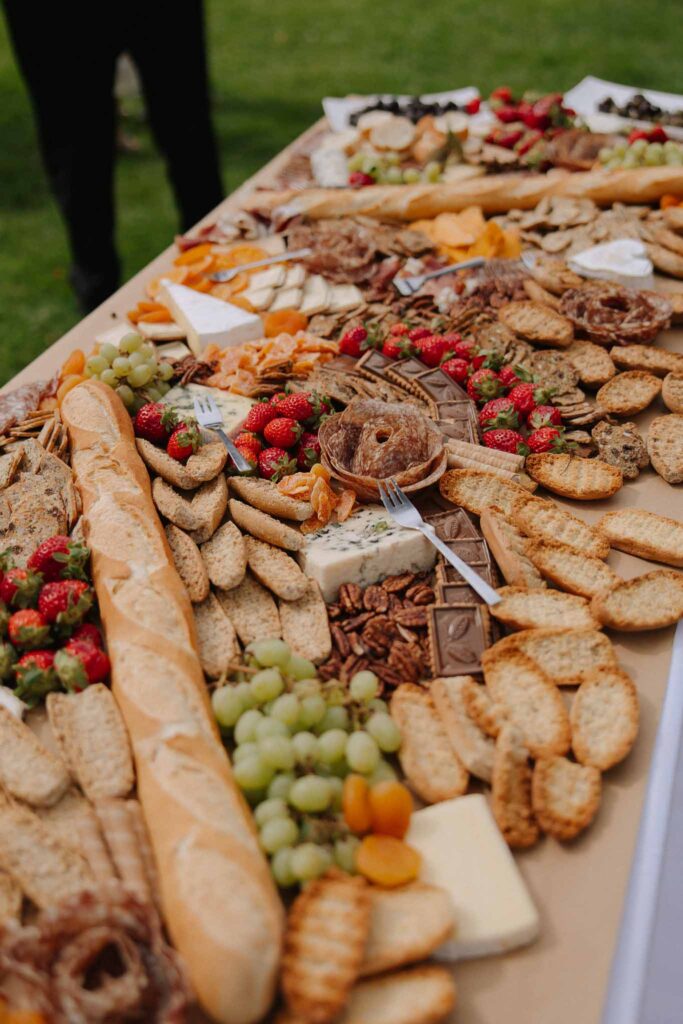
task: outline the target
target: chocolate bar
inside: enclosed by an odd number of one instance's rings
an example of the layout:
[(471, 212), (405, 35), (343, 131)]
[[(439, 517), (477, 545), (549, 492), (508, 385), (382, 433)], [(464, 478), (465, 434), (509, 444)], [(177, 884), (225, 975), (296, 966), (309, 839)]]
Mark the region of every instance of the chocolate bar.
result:
[(394, 364), (394, 361), (376, 350), (370, 350), (360, 358), (356, 365), (356, 369), (365, 376), (371, 378), (378, 377), (383, 380), (388, 379), (386, 376), (386, 370)]
[(466, 394), (459, 385), (440, 369), (436, 368), (427, 371), (421, 375), (414, 377), (417, 384), (437, 403), (467, 398)]
[(484, 603), (483, 599), (466, 583), (464, 581), (457, 583), (437, 583), (436, 590), (437, 598), (440, 604), (449, 605), (475, 605)]
[(482, 654), (490, 642), (490, 618), (487, 607), (480, 605), (438, 605), (428, 608), (428, 628), (432, 669), (435, 677), (479, 674), (482, 670), (481, 663)]
[(491, 564), (491, 555), (485, 540), (468, 538), (460, 539), (446, 540), (447, 547), (469, 565), (474, 566)]
[(452, 510), (427, 513), (423, 513), (423, 518), (434, 528), (437, 535), (441, 540), (449, 541), (466, 538), (481, 540), (481, 534), (464, 509), (460, 508), (453, 508)]
[[(463, 579), (456, 569), (449, 564), (443, 563), (436, 566), (436, 576), (438, 582), (444, 584), (453, 582), (458, 583), (462, 583)], [(492, 586), (496, 587), (499, 585), (495, 570), (492, 564), (482, 564), (476, 566), (475, 570), (479, 576)]]

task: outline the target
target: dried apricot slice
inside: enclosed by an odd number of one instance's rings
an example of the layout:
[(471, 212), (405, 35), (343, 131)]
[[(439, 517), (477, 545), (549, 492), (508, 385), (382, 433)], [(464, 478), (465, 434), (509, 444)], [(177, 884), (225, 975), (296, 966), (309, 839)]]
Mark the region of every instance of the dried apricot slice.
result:
[(265, 336), (268, 338), (276, 337), (279, 333), (285, 333), (293, 335), (300, 331), (304, 331), (308, 325), (308, 318), (303, 314), (296, 310), (280, 310), (267, 314), (264, 320), (264, 326)]
[(413, 800), (409, 790), (402, 783), (392, 780), (386, 780), (375, 784), (370, 790), (369, 799), (372, 816), (372, 832), (384, 835), (393, 836), (399, 839), (403, 838), (408, 830), (413, 809)]
[(349, 774), (344, 781), (342, 797), (342, 808), (345, 821), (351, 831), (357, 833), (367, 832), (371, 828), (372, 816), (369, 798), (369, 788), (367, 782), (363, 776), (356, 774)]
[(83, 351), (79, 349), (75, 349), (66, 359), (61, 369), (61, 378), (71, 375), (79, 375), (83, 373), (85, 362), (85, 355)]
[(192, 247), (184, 251), (173, 261), (175, 266), (185, 266), (197, 263), (212, 253), (213, 243), (204, 243)]
[(87, 378), (80, 374), (71, 374), (64, 378), (58, 388), (56, 394), (58, 405), (60, 405), (67, 393), (79, 384), (86, 380)]
[(388, 835), (369, 834), (363, 838), (358, 849), (356, 863), (357, 870), (370, 881), (381, 886), (391, 888), (403, 885), (413, 880), (418, 876), (421, 866), (421, 857), (417, 851), (402, 840)]
[(145, 289), (147, 294), (151, 299), (155, 299), (163, 286), (163, 281), (167, 279), (175, 283), (181, 284), (185, 283), (187, 277), (189, 276), (190, 268), (189, 267), (173, 267), (156, 277), (147, 282)]

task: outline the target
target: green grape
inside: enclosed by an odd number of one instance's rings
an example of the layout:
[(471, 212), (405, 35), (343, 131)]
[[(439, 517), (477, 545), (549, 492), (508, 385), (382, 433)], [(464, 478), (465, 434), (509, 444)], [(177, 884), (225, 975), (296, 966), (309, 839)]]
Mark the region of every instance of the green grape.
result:
[(346, 759), (349, 766), (352, 770), (365, 774), (369, 774), (376, 768), (380, 758), (380, 753), (376, 742), (368, 733), (361, 731), (356, 731), (349, 738), (346, 749)]
[(326, 699), (329, 707), (341, 706), (345, 704), (347, 693), (346, 687), (341, 684), (338, 680), (334, 679), (329, 681), (325, 693)]
[(356, 172), (361, 170), (363, 165), (364, 155), (362, 152), (357, 152), (350, 157), (347, 162), (347, 167), (350, 172)]
[(112, 368), (118, 378), (126, 377), (130, 371), (130, 362), (128, 358), (124, 356), (119, 356), (112, 362)]
[(314, 760), (317, 755), (317, 750), (318, 740), (314, 734), (308, 731), (302, 731), (297, 733), (293, 736), (291, 741), (293, 746), (297, 763), (302, 764), (310, 760)]
[(295, 766), (295, 752), (289, 737), (277, 736), (268, 736), (258, 742), (259, 753), (263, 762), (274, 769), (283, 770), (289, 770)]
[(133, 351), (129, 356), (130, 367), (135, 368), (141, 365), (146, 365), (146, 360), (144, 355), (139, 351)]
[(424, 167), (424, 176), (425, 180), (432, 183), (436, 183), (440, 180), (442, 171), (441, 166), (437, 161), (431, 161)]
[(368, 710), (376, 711), (387, 714), (389, 713), (389, 709), (386, 702), (378, 698), (375, 698), (368, 703)]
[(263, 717), (259, 711), (255, 709), (250, 709), (245, 711), (236, 724), (234, 734), (235, 740), (237, 744), (254, 740), (256, 736), (256, 727)]
[(100, 345), (98, 355), (104, 359), (109, 364), (111, 364), (115, 358), (119, 357), (119, 349), (114, 345), (110, 343), (104, 343)]
[(172, 365), (168, 362), (162, 360), (158, 365), (158, 375), (161, 382), (168, 383), (174, 375), (174, 370)]
[(135, 396), (131, 388), (127, 384), (122, 384), (115, 388), (116, 392), (126, 408), (130, 409), (135, 399)]
[(334, 858), (337, 865), (343, 870), (349, 873), (354, 873), (356, 868), (356, 859), (358, 848), (360, 842), (358, 838), (351, 835), (343, 839), (337, 839), (334, 844)]
[(256, 807), (266, 798), (266, 787), (258, 787), (260, 788), (248, 789), (243, 790), (243, 795), (252, 809)]
[(372, 175), (376, 172), (378, 165), (378, 159), (376, 155), (370, 154), (363, 154), (363, 157), (360, 170), (365, 174)]
[(401, 160), (401, 154), (395, 151), (390, 151), (385, 154), (385, 159), (388, 165), (394, 167), (399, 165)]
[(252, 678), (250, 685), (251, 691), (255, 699), (259, 703), (264, 703), (272, 701), (280, 695), (284, 689), (284, 683), (279, 669), (275, 668), (268, 668), (256, 673)]
[(234, 686), (222, 686), (214, 691), (211, 698), (214, 714), (220, 726), (224, 728), (230, 728), (234, 726), (245, 709), (240, 697)]
[(332, 729), (321, 734), (318, 740), (318, 759), (325, 764), (333, 764), (343, 758), (349, 738), (348, 734), (342, 729)]
[(286, 725), (282, 722), (271, 717), (265, 717), (256, 725), (256, 740), (264, 739), (267, 737), (289, 737), (289, 731)]
[(378, 764), (374, 771), (367, 776), (367, 782), (370, 787), (374, 786), (376, 783), (384, 781), (395, 781), (397, 778), (397, 774), (392, 765), (384, 759), (380, 759)]
[(300, 704), (298, 698), (293, 694), (285, 693), (278, 697), (274, 702), (270, 712), (273, 717), (282, 721), (292, 729), (297, 723), (300, 712)]
[(291, 773), (277, 773), (274, 777), (268, 788), (268, 798), (280, 798), (284, 800), (288, 799), (289, 792), (295, 780), (295, 776)]
[(92, 355), (86, 362), (84, 371), (86, 376), (91, 377), (98, 375), (103, 371), (107, 369), (109, 365), (107, 360), (100, 355)]
[(160, 400), (161, 396), (160, 392), (158, 391), (156, 387), (151, 387), (146, 389), (146, 396), (148, 401), (157, 403)]
[(171, 385), (163, 380), (159, 380), (157, 383), (157, 389), (162, 397), (163, 397), (167, 394), (171, 387)]
[(292, 652), (288, 663), (283, 669), (293, 680), (303, 680), (315, 677), (316, 671), (315, 665), (310, 661), (294, 652)]
[(664, 164), (664, 150), (661, 143), (650, 143), (647, 147), (644, 156), (644, 161), (647, 166), (656, 166)]
[(143, 343), (139, 346), (139, 350), (143, 353), (147, 360), (152, 360), (156, 363), (156, 350), (154, 344), (148, 341)]
[(255, 789), (268, 786), (273, 777), (273, 769), (262, 761), (257, 755), (245, 758), (233, 766), (233, 773), (236, 783), (243, 789)]
[(605, 169), (610, 170), (619, 169), (622, 165), (620, 157), (614, 157), (605, 165)]
[(315, 725), (315, 731), (320, 734), (333, 729), (348, 729), (350, 724), (349, 714), (346, 708), (339, 706), (328, 707), (323, 719)]
[(132, 369), (127, 375), (129, 384), (134, 388), (141, 388), (148, 384), (152, 379), (154, 372), (151, 366), (147, 363), (143, 363)]
[(258, 746), (256, 742), (248, 741), (237, 746), (233, 752), (232, 757), (233, 764), (245, 759), (245, 758), (258, 755)]
[(613, 155), (623, 159), (627, 151), (627, 142), (623, 141), (616, 144), (613, 149)]
[(408, 184), (410, 184), (419, 182), (421, 177), (420, 172), (417, 168), (406, 168), (403, 172), (403, 181)]
[(377, 697), (379, 690), (379, 681), (377, 676), (371, 671), (362, 671), (355, 674), (351, 679), (349, 687), (350, 694), (354, 700), (367, 703)]
[(261, 827), (268, 821), (277, 818), (285, 818), (289, 817), (289, 810), (284, 799), (280, 798), (269, 798), (260, 803), (254, 812), (254, 817), (258, 826)]
[(290, 864), (292, 872), (297, 880), (302, 881), (312, 880), (323, 874), (329, 866), (330, 857), (323, 848), (313, 843), (308, 842), (301, 844), (293, 849)]
[(647, 140), (643, 139), (639, 139), (634, 141), (629, 148), (630, 152), (634, 153), (640, 157), (644, 155), (648, 149), (648, 145)]
[(376, 742), (382, 752), (392, 753), (398, 750), (401, 744), (401, 733), (390, 715), (379, 712), (374, 712), (365, 724), (365, 729)]
[(324, 697), (320, 694), (313, 694), (309, 696), (304, 696), (301, 702), (301, 707), (299, 715), (299, 725), (306, 729), (315, 725), (322, 720), (326, 713), (327, 707)]
[(118, 382), (116, 375), (111, 368), (107, 368), (101, 373), (99, 378), (101, 382), (112, 388), (115, 388)]
[(235, 692), (238, 693), (246, 710), (253, 708), (256, 703), (253, 696), (249, 682), (241, 681), (235, 687)]
[(138, 350), (143, 343), (142, 337), (136, 333), (131, 333), (124, 336), (119, 343), (119, 352), (125, 354), (129, 354)]
[(137, 392), (133, 392), (133, 401), (131, 405), (131, 411), (134, 415), (147, 403), (146, 399), (143, 393)]
[(290, 803), (300, 811), (311, 813), (324, 811), (329, 807), (332, 796), (332, 792), (327, 780), (316, 775), (309, 774), (297, 779), (291, 787), (288, 798)]
[(609, 161), (612, 155), (612, 149), (609, 147), (602, 147), (599, 151), (598, 158), (603, 164)]
[(628, 151), (622, 159), (621, 166), (626, 169), (633, 169), (639, 166), (640, 160), (639, 156), (635, 153)]
[(297, 879), (292, 870), (291, 863), (293, 851), (288, 846), (277, 851), (273, 856), (271, 860), (271, 870), (276, 884), (282, 888), (286, 888), (290, 887), (296, 883)]
[(280, 849), (292, 846), (299, 839), (299, 829), (291, 817), (277, 817), (266, 822), (260, 830), (260, 842), (263, 849), (267, 852), (273, 854)]
[(264, 667), (279, 667), (284, 669), (290, 661), (291, 653), (290, 647), (283, 641), (279, 639), (274, 638), (270, 639), (255, 641), (248, 645), (247, 652), (254, 656), (260, 665)]
[(343, 790), (343, 779), (336, 776), (329, 776), (327, 780), (332, 792), (332, 799), (331, 806), (333, 810), (338, 812), (342, 810)]
[(668, 151), (665, 155), (666, 164), (670, 166), (679, 166), (683, 165), (683, 149), (679, 149), (675, 151)]
[(386, 173), (386, 181), (390, 184), (402, 184), (403, 180), (403, 174), (399, 166), (390, 166)]

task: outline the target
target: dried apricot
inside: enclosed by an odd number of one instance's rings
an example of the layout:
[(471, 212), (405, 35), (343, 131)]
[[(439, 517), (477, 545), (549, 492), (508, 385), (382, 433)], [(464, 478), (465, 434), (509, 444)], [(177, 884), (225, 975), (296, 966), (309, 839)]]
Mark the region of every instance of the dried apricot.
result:
[(186, 250), (173, 260), (175, 266), (185, 266), (197, 263), (212, 252), (213, 247), (213, 243), (203, 243)]
[(681, 197), (673, 194), (664, 194), (660, 199), (660, 208), (664, 209), (681, 205), (682, 202)]
[(408, 830), (413, 809), (413, 800), (408, 788), (398, 781), (387, 780), (378, 783), (371, 788), (369, 798), (372, 816), (372, 832), (392, 836), (402, 839)]
[(369, 788), (367, 782), (363, 776), (356, 774), (349, 774), (344, 781), (342, 797), (342, 808), (345, 821), (352, 832), (360, 833), (369, 831), (372, 823), (372, 817), (369, 799)]
[(369, 834), (363, 838), (358, 849), (356, 863), (357, 870), (371, 882), (389, 888), (400, 886), (412, 881), (418, 876), (421, 866), (421, 857), (417, 851), (402, 840), (388, 835)]
[(168, 323), (173, 321), (169, 310), (165, 307), (160, 308), (149, 312), (145, 312), (139, 315), (138, 322), (155, 323)]
[(248, 312), (255, 312), (254, 308), (250, 302), (245, 297), (240, 295), (235, 295), (237, 296), (233, 296), (229, 299), (230, 303)]
[(265, 337), (270, 338), (275, 337), (281, 333), (285, 333), (293, 335), (300, 331), (304, 331), (308, 325), (308, 317), (296, 310), (293, 309), (289, 310), (281, 310), (267, 314), (264, 320), (264, 325)]
[(86, 380), (87, 378), (80, 374), (71, 374), (63, 379), (57, 390), (56, 395), (57, 401), (60, 406), (67, 393), (79, 384)]
[(82, 374), (85, 364), (85, 355), (82, 350), (76, 349), (66, 359), (61, 369), (61, 378), (71, 375), (75, 375)]
[(191, 270), (186, 267), (173, 267), (157, 277), (147, 282), (145, 289), (148, 296), (152, 299), (156, 298), (163, 286), (163, 280), (169, 280), (174, 283), (184, 284)]

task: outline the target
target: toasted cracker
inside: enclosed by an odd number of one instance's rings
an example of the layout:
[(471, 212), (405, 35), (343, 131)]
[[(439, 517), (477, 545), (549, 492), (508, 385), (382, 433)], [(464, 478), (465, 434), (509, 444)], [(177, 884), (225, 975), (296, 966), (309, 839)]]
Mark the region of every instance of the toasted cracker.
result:
[(683, 369), (678, 371), (668, 373), (664, 379), (662, 385), (662, 398), (665, 405), (671, 412), (678, 413), (683, 413)]
[(152, 484), (152, 494), (154, 502), (160, 514), (180, 528), (188, 531), (197, 544), (207, 541), (212, 536), (222, 519), (227, 507), (228, 495), (227, 485), (223, 474), (219, 474), (215, 479), (201, 486), (195, 491), (178, 491), (160, 477), (156, 477)]
[(266, 480), (247, 477), (232, 477), (229, 484), (230, 491), (243, 501), (256, 508), (271, 515), (297, 521), (304, 521), (310, 518), (312, 514), (312, 508), (309, 502), (298, 500), (282, 494), (274, 483)]
[(499, 828), (509, 846), (519, 848), (529, 847), (535, 844), (539, 837), (539, 829), (533, 815), (531, 795), (532, 771), (529, 762), (529, 752), (524, 744), (523, 732), (512, 723), (506, 723), (501, 730), (496, 742), (492, 780), (492, 811)]
[(586, 459), (568, 454), (542, 453), (530, 455), (526, 460), (525, 467), (529, 475), (548, 490), (562, 496), (579, 500), (596, 500), (609, 497), (619, 490), (623, 482), (623, 475), (617, 468), (597, 459)]
[(255, 640), (274, 638), (280, 638), (282, 634), (281, 621), (277, 605), (270, 591), (264, 587), (248, 570), (239, 586), (229, 591), (216, 590), (223, 609), (235, 628), (240, 641), (245, 646)]
[(589, 388), (598, 387), (605, 384), (614, 377), (617, 371), (613, 360), (603, 347), (587, 340), (579, 340), (575, 339), (566, 350), (566, 355), (578, 372), (580, 382)]
[(227, 458), (227, 451), (221, 441), (204, 444), (183, 463), (172, 457), (163, 449), (142, 438), (136, 438), (136, 446), (143, 460), (152, 471), (174, 486), (186, 490), (191, 490), (215, 478), (224, 468)]
[(605, 559), (609, 553), (609, 545), (598, 531), (554, 502), (540, 498), (528, 496), (513, 503), (511, 514), (512, 522), (526, 535), (541, 540), (558, 541), (590, 556)]
[(649, 256), (656, 269), (662, 272), (678, 278), (683, 278), (683, 257), (663, 246), (654, 244), (646, 244), (646, 249)]
[(503, 706), (495, 703), (485, 685), (476, 683), (471, 677), (464, 677), (467, 681), (461, 687), (463, 705), (469, 716), (482, 733), (494, 739), (499, 735), (500, 730), (507, 719), (507, 713)]
[(107, 847), (102, 836), (97, 817), (92, 805), (74, 786), (52, 807), (36, 809), (36, 813), (58, 842), (77, 853), (84, 858), (98, 883), (118, 878)]
[(601, 774), (598, 768), (573, 762), (564, 757), (540, 758), (534, 766), (532, 782), (532, 804), (535, 817), (543, 832), (561, 841), (571, 840), (591, 824), (599, 808), (601, 796)]
[(301, 532), (262, 511), (235, 499), (229, 499), (229, 505), (230, 515), (235, 523), (243, 530), (265, 542), (290, 551), (299, 551), (304, 545), (304, 537)]
[(582, 597), (549, 589), (537, 589), (529, 591), (513, 587), (501, 587), (498, 592), (503, 599), (497, 604), (490, 607), (491, 614), (506, 625), (513, 629), (557, 628), (590, 629), (599, 628), (598, 621), (595, 617), (587, 600)]
[(376, 974), (424, 959), (450, 937), (453, 931), (453, 914), (442, 888), (419, 882), (415, 882), (397, 889), (382, 889), (374, 886), (370, 887), (371, 908), (370, 928), (359, 976)]
[(109, 689), (103, 684), (95, 684), (76, 694), (52, 693), (48, 695), (46, 704), (52, 731), (73, 776), (89, 800), (127, 795), (134, 785), (135, 777), (129, 739), (119, 708)]
[(576, 686), (603, 668), (617, 667), (617, 662), (613, 647), (608, 637), (597, 629), (546, 628), (523, 630), (504, 637), (490, 648), (490, 652), (515, 649), (521, 651), (534, 661), (557, 686)]
[(193, 603), (200, 602), (207, 597), (210, 585), (208, 574), (198, 546), (190, 536), (172, 523), (168, 523), (165, 528), (166, 536), (176, 569)]
[(247, 551), (245, 539), (235, 523), (227, 522), (218, 528), (210, 539), (201, 546), (201, 554), (209, 579), (215, 586), (228, 591), (241, 583), (245, 575), (247, 564)]
[(552, 347), (565, 348), (571, 344), (574, 332), (571, 321), (555, 310), (545, 304), (531, 300), (512, 301), (501, 307), (498, 312), (499, 320), (514, 331), (518, 335), (530, 341)]
[(483, 780), (490, 783), (493, 766), (493, 760), (495, 745), (492, 739), (474, 720), (470, 715), (464, 697), (464, 691), (478, 685), (472, 677), (441, 677), (432, 681), (430, 692), (434, 705), (456, 754), (470, 773)]
[(0, 869), (0, 925), (10, 920), (19, 920), (21, 913), (23, 898), (23, 894), (21, 888), (13, 878), (5, 871)]
[(152, 894), (136, 826), (128, 807), (133, 805), (138, 806), (137, 801), (110, 798), (97, 801), (95, 805), (95, 811), (119, 876), (124, 885), (131, 889), (145, 902), (150, 903)]
[(70, 783), (69, 773), (63, 761), (41, 743), (33, 731), (22, 721), (4, 707), (0, 705), (0, 782), (9, 794), (34, 806), (48, 806), (56, 802), (66, 791)]
[(512, 482), (486, 471), (471, 470), (449, 470), (440, 478), (439, 488), (442, 495), (454, 504), (478, 515), (488, 506), (497, 506), (505, 515), (509, 514), (513, 501), (517, 498), (528, 497), (528, 491)]
[(630, 677), (618, 667), (597, 673), (582, 684), (575, 695), (570, 714), (572, 733), (572, 748), (578, 761), (605, 771), (624, 759), (632, 748), (638, 731), (639, 719), (639, 703), (636, 689)]
[(617, 346), (611, 349), (610, 356), (616, 366), (623, 370), (638, 370), (664, 377), (668, 372), (683, 371), (683, 354), (677, 353), (650, 345), (635, 345)]
[(654, 419), (651, 423), (647, 438), (647, 447), (651, 462), (657, 473), (666, 481), (671, 484), (683, 482), (683, 414), (672, 413)]
[(546, 586), (543, 578), (525, 551), (525, 537), (512, 520), (493, 508), (484, 508), (480, 521), (480, 528), (495, 560), (503, 576), (508, 584), (528, 589)]
[(482, 663), (486, 684), (494, 701), (504, 707), (508, 721), (514, 724), (522, 731), (524, 742), (532, 757), (549, 756), (566, 753), (570, 746), (571, 736), (568, 715), (560, 692), (548, 675), (530, 658), (519, 649), (491, 649), (482, 654)]
[(661, 381), (657, 376), (640, 370), (633, 370), (623, 372), (602, 386), (597, 393), (596, 400), (599, 406), (607, 412), (620, 416), (632, 415), (642, 411), (648, 407), (661, 390)]
[(455, 752), (429, 693), (425, 688), (412, 684), (401, 684), (394, 692), (391, 699), (391, 713), (402, 734), (402, 743), (399, 753), (399, 759), (408, 783), (426, 803), (434, 803), (462, 795), (466, 791), (469, 777), (466, 769)]
[(294, 601), (282, 601), (278, 604), (283, 638), (294, 652), (317, 664), (326, 660), (331, 653), (332, 645), (327, 609), (317, 581), (308, 578), (306, 591), (302, 597)]
[(286, 552), (248, 535), (245, 539), (246, 544), (248, 565), (255, 577), (265, 586), (283, 600), (297, 600), (303, 597), (307, 589), (307, 579), (297, 563)]
[(623, 631), (635, 631), (662, 628), (676, 623), (683, 615), (683, 574), (670, 569), (660, 569), (622, 582), (611, 590), (596, 596), (591, 603), (591, 611), (604, 626)]
[(203, 671), (210, 678), (217, 678), (221, 676), (229, 662), (235, 660), (239, 653), (239, 647), (234, 626), (214, 593), (210, 592), (206, 600), (193, 606), (199, 654)]
[(526, 278), (523, 282), (524, 289), (529, 299), (535, 302), (548, 306), (555, 311), (559, 311), (561, 303), (560, 299), (547, 290), (540, 284), (532, 278)]
[(632, 508), (625, 508), (604, 514), (597, 524), (597, 528), (605, 537), (612, 547), (642, 558), (664, 563), (671, 566), (683, 567), (683, 522), (642, 509)]
[(23, 459), (23, 448), (19, 445), (16, 449), (0, 456), (0, 490), (10, 486), (13, 482), (20, 465)]
[(589, 598), (616, 585), (621, 578), (602, 559), (585, 556), (566, 544), (544, 540), (528, 539), (526, 543), (526, 554), (544, 577), (560, 589)]
[(282, 990), (289, 1009), (313, 1024), (325, 1024), (335, 1018), (344, 1005), (359, 972), (370, 927), (371, 902), (368, 886), (360, 876), (352, 877), (336, 870), (308, 884), (294, 902), (288, 914), (281, 965)]

